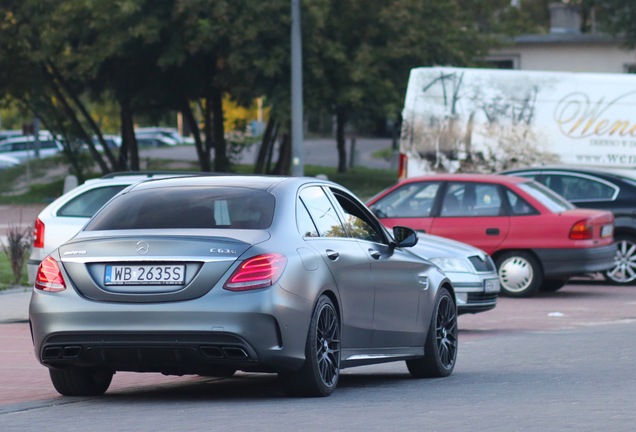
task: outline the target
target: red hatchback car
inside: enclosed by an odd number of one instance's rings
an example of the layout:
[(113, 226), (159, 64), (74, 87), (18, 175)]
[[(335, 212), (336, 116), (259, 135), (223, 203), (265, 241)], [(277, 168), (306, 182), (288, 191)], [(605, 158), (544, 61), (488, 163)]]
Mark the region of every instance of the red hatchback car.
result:
[(616, 249), (613, 239), (614, 217), (609, 211), (576, 208), (563, 198), (542, 185), (526, 178), (499, 175), (463, 174), (438, 174), (429, 176), (405, 179), (378, 194), (367, 203), (385, 225), (392, 227), (396, 225), (409, 226), (416, 230), (468, 243), (487, 252), (495, 261), (500, 279), (502, 293), (514, 297), (527, 297), (538, 291), (555, 291), (561, 288), (570, 277), (609, 269), (613, 266)]

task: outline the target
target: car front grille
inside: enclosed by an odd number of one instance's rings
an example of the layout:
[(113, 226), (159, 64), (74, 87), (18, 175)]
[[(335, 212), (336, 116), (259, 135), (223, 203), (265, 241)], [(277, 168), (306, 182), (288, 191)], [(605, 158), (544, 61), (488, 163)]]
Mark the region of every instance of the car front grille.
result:
[(472, 305), (473, 304), (491, 304), (496, 302), (499, 293), (494, 293), (472, 292), (468, 293), (467, 303)]

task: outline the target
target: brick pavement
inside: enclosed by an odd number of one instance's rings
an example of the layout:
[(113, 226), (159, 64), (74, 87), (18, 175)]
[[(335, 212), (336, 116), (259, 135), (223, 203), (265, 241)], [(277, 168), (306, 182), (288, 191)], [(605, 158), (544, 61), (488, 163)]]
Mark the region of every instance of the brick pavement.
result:
[[(0, 389), (0, 407), (15, 404), (52, 399), (64, 399), (55, 390), (50, 381), (47, 368), (38, 363), (34, 354), (28, 323), (6, 323), (0, 325)], [(108, 393), (127, 391), (151, 386), (180, 385), (195, 380), (202, 381), (208, 378), (193, 376), (166, 376), (156, 373), (137, 373), (119, 372), (114, 377)]]
[[(527, 299), (500, 298), (496, 309), (485, 313), (459, 316), (460, 344), (503, 333), (536, 331), (544, 332), (596, 325), (604, 325), (620, 322), (636, 322), (636, 291), (634, 287), (607, 286), (600, 284), (572, 284), (555, 293), (543, 294)], [(13, 404), (62, 398), (54, 389), (49, 379), (47, 369), (35, 360), (28, 322), (5, 322), (0, 324), (0, 412)], [(136, 391), (136, 389), (183, 385), (194, 381), (206, 381), (210, 379), (193, 376), (165, 376), (155, 373), (116, 373), (108, 393)], [(2, 297), (0, 293), (0, 312), (2, 309)]]

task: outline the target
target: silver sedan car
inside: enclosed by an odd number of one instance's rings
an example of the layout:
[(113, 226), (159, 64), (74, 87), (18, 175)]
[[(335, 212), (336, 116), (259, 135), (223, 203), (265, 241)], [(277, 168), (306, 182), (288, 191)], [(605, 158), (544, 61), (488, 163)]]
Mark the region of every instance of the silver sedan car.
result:
[(468, 244), (450, 239), (423, 233), (418, 233), (418, 243), (411, 251), (439, 266), (450, 280), (454, 288), (459, 314), (485, 312), (495, 308), (500, 291), (500, 284), (495, 265), (490, 256), (483, 251)]
[(457, 310), (454, 288), (440, 268), (408, 250), (417, 243), (417, 236), (411, 228), (394, 227), (392, 236), (353, 194), (333, 182), (310, 178), (231, 176), (199, 176), (147, 181), (128, 187), (101, 209), (76, 236), (43, 260), (39, 267), (30, 304), (30, 321), (37, 359), (48, 368), (53, 385), (63, 395), (103, 395), (117, 371), (154, 372), (179, 375), (231, 376), (236, 370), (277, 373), (288, 395), (327, 396), (334, 391), (342, 368), (391, 361), (404, 360), (412, 377), (447, 377), (454, 369), (457, 353)]

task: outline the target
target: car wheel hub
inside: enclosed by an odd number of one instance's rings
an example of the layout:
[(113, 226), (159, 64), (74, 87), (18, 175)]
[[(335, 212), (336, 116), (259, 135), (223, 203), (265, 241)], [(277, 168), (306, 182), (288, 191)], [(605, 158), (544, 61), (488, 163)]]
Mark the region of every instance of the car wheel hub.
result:
[(614, 267), (606, 273), (609, 278), (618, 283), (628, 283), (636, 280), (636, 244), (626, 240), (617, 241), (617, 251), (614, 262)]
[(527, 289), (532, 282), (534, 277), (532, 267), (528, 261), (520, 257), (511, 257), (503, 262), (500, 267), (499, 272), (502, 288), (510, 292), (521, 292)]

